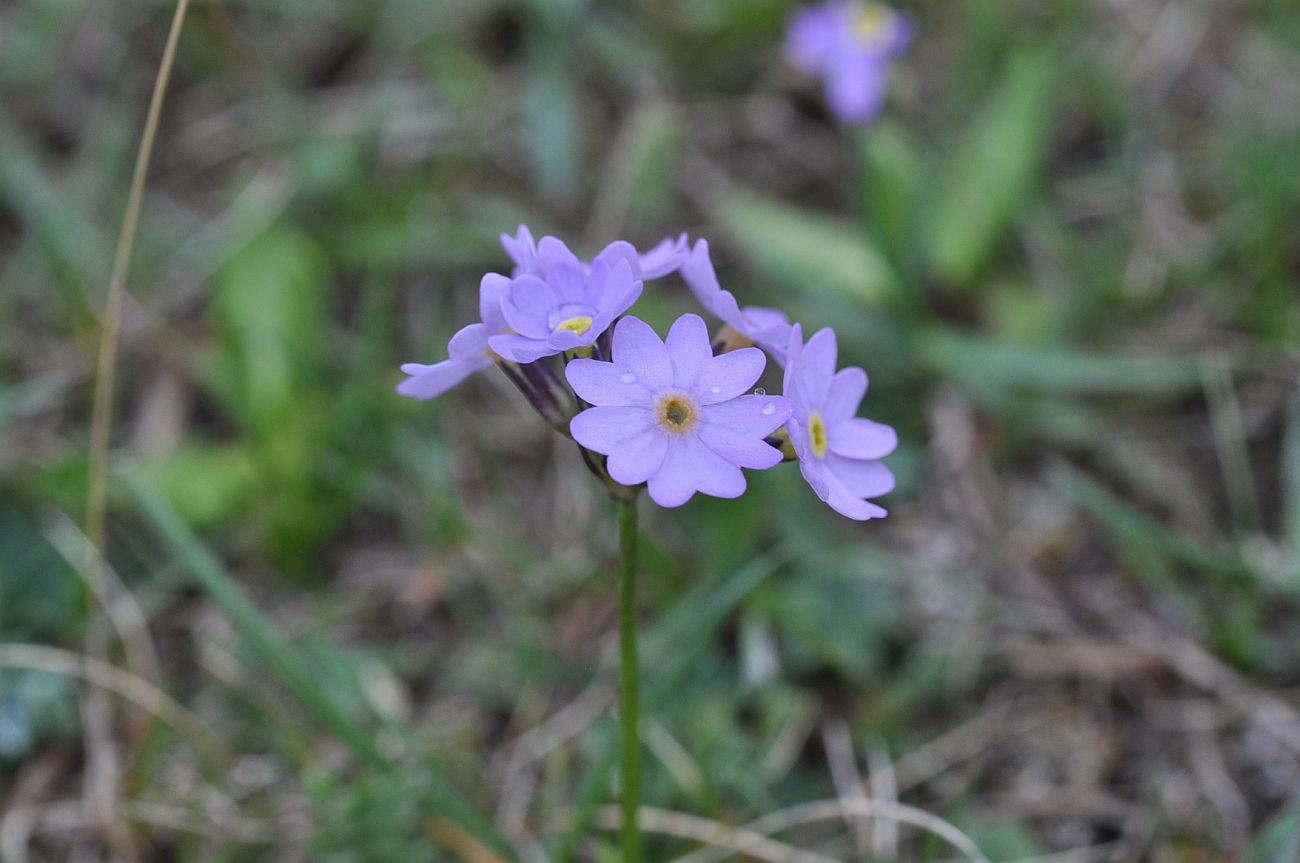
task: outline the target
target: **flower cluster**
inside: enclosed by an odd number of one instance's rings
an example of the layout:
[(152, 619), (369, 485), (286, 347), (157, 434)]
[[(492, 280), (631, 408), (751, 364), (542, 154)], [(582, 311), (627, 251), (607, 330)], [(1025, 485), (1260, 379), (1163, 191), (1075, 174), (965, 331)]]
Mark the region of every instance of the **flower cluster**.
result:
[(912, 37), (911, 27), (904, 17), (890, 8), (872, 0), (827, 0), (820, 4), (799, 9), (792, 18), (787, 31), (787, 53), (792, 63), (806, 72), (820, 76), (824, 81), (827, 100), (833, 112), (846, 123), (863, 124), (878, 114), (883, 103), (890, 59), (906, 48)]
[[(802, 474), (819, 498), (847, 517), (860, 520), (884, 516), (885, 510), (868, 500), (893, 490), (893, 476), (881, 461), (898, 443), (892, 427), (855, 416), (868, 385), (865, 372), (857, 366), (836, 370), (837, 350), (834, 331), (823, 328), (804, 343), (802, 328), (777, 309), (744, 306), (718, 282), (706, 240), (667, 239), (644, 254), (622, 240), (609, 245), (589, 262), (579, 259), (562, 241), (549, 236), (537, 241), (524, 226), (500, 239), (514, 266), (510, 276), (489, 272), (480, 282), (480, 321), (463, 328), (450, 339), (447, 360), (430, 365), (405, 363), (398, 393), (425, 400), (446, 392), (474, 372), (499, 366), (545, 419), (580, 445), (588, 464), (621, 496), (632, 496), (642, 487), (663, 507), (678, 507), (697, 493), (734, 499), (747, 489), (743, 469), (762, 470), (797, 458)], [(627, 313), (642, 293), (644, 282), (679, 272), (703, 308), (725, 325), (712, 337), (702, 317), (688, 313), (679, 317), (662, 340), (647, 323)], [(756, 387), (770, 356), (784, 369), (784, 395), (769, 395)]]

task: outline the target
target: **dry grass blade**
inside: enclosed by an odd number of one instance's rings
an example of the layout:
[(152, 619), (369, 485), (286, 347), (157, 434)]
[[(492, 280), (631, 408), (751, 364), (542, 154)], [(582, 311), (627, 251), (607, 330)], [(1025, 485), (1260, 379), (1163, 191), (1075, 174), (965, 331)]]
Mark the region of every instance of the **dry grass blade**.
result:
[[(637, 815), (642, 831), (694, 841), (707, 845), (721, 856), (735, 852), (768, 863), (841, 863), (834, 858), (802, 850), (769, 838), (757, 832), (693, 815), (650, 807), (641, 807)], [(604, 806), (595, 811), (591, 824), (602, 829), (617, 830), (623, 825), (620, 808), (616, 806)], [(551, 831), (568, 829), (573, 819), (570, 812), (562, 812), (550, 817), (546, 826)]]
[(100, 554), (92, 554), (93, 561), (88, 570), (94, 577), (103, 558), (107, 488), (108, 449), (117, 352), (123, 306), (126, 294), (125, 282), (134, 247), (145, 183), (156, 137), (161, 111), (189, 1), (178, 0), (153, 89), (137, 155), (122, 226), (119, 234), (103, 317), (97, 362), (92, 416), (86, 517), (87, 533), (93, 547)]
[(53, 673), (77, 678), (114, 693), (139, 706), (180, 732), (188, 739), (200, 745), (207, 755), (221, 750), (220, 740), (200, 718), (148, 681), (96, 658), (49, 646), (25, 644), (0, 644), (0, 668), (18, 668)]
[(147, 618), (142, 608), (111, 567), (101, 560), (96, 579), (83, 567), (86, 561), (96, 557), (94, 548), (69, 517), (64, 516), (59, 518), (47, 534), (51, 544), (86, 583), (91, 593), (101, 605), (110, 623), (123, 646), (126, 664), (133, 673), (150, 680), (157, 680), (160, 676), (160, 665), (157, 650), (150, 637)]
[[(988, 858), (965, 833), (949, 822), (915, 807), (863, 798), (856, 800), (823, 800), (798, 805), (766, 815), (750, 823), (743, 828), (746, 833), (765, 836), (798, 826), (819, 821), (855, 818), (871, 818), (884, 819), (917, 827), (943, 839), (975, 863), (990, 863)], [(715, 848), (706, 848), (679, 858), (674, 863), (709, 863), (722, 857)]]
[[(86, 533), (89, 540), (87, 564), (82, 568), (93, 594), (104, 595), (104, 582), (108, 457), (116, 359), (125, 293), (125, 282), (135, 242), (145, 181), (152, 155), (162, 106), (189, 0), (178, 0), (155, 80), (137, 155), (108, 289), (97, 359), (91, 425), (86, 507)], [(82, 699), (88, 765), (86, 785), (88, 800), (98, 814), (118, 854), (129, 860), (137, 857), (128, 834), (121, 827), (115, 811), (118, 779), (117, 757), (109, 730), (108, 706), (99, 690), (84, 692)], [(95, 657), (107, 649), (93, 626), (87, 639), (87, 653)]]
[(464, 863), (506, 863), (505, 859), (482, 843), (462, 827), (449, 819), (439, 816), (429, 821), (426, 827), (429, 836), (445, 847), (453, 851)]

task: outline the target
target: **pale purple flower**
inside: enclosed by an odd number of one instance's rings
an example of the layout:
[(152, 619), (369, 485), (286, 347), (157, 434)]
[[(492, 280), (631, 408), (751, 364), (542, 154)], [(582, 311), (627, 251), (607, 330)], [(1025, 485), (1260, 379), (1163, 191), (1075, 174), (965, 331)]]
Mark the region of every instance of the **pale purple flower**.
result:
[(531, 363), (544, 357), (589, 346), (641, 295), (642, 282), (634, 277), (631, 264), (622, 258), (611, 266), (609, 260), (597, 258), (589, 273), (569, 261), (556, 261), (549, 269), (545, 279), (527, 273), (511, 280), (506, 295), (501, 302), (501, 309), (512, 332), (490, 336), (489, 345), (501, 357), (519, 363)]
[(697, 241), (688, 258), (681, 268), (683, 278), (703, 307), (732, 328), (770, 352), (780, 365), (784, 365), (791, 327), (787, 316), (779, 310), (763, 307), (740, 307), (735, 296), (721, 287), (711, 260), (707, 241), (702, 239)]
[(908, 45), (912, 37), (912, 28), (903, 16), (889, 7), (871, 0), (828, 0), (817, 5), (802, 8), (793, 15), (787, 31), (787, 53), (793, 63), (803, 70), (823, 77), (828, 101), (834, 113), (843, 121), (853, 124), (865, 123), (879, 113), (884, 98), (890, 60)]
[(580, 358), (567, 364), (566, 374), (577, 395), (593, 406), (572, 419), (569, 432), (582, 447), (608, 456), (607, 471), (614, 480), (629, 487), (647, 483), (650, 497), (664, 507), (679, 507), (697, 492), (724, 498), (738, 497), (747, 488), (742, 468), (766, 469), (782, 461), (781, 452), (763, 440), (788, 420), (793, 407), (786, 397), (746, 394), (762, 374), (766, 361), (762, 351), (748, 347), (714, 357), (704, 320), (689, 313), (676, 320), (663, 342), (647, 324), (634, 317), (621, 318), (613, 333), (612, 363)]
[(480, 285), (480, 322), (468, 325), (457, 332), (451, 339), (448, 346), (449, 359), (433, 364), (406, 363), (401, 366), (401, 371), (410, 376), (397, 385), (397, 392), (402, 395), (423, 400), (431, 399), (444, 393), (460, 383), (470, 375), (491, 366), (496, 358), (489, 344), (490, 338), (509, 329), (502, 311), (502, 300), (506, 294), (511, 280), (501, 274), (489, 273), (482, 278)]
[(804, 345), (800, 326), (796, 324), (791, 332), (783, 390), (795, 409), (787, 427), (803, 476), (821, 500), (846, 517), (861, 520), (886, 516), (886, 510), (865, 499), (885, 494), (894, 488), (894, 476), (879, 459), (896, 449), (897, 435), (892, 427), (855, 416), (868, 387), (867, 374), (859, 367), (848, 367), (836, 372), (837, 348), (833, 329), (821, 329)]
[(520, 225), (515, 235), (502, 234), (500, 238), (503, 247), (514, 263), (513, 276), (532, 275), (545, 280), (554, 266), (558, 264), (573, 265), (588, 273), (597, 261), (606, 261), (611, 267), (619, 260), (628, 260), (634, 279), (655, 279), (676, 271), (685, 260), (688, 250), (687, 236), (683, 234), (676, 239), (666, 238), (646, 253), (640, 253), (632, 244), (625, 241), (616, 241), (605, 248), (590, 265), (582, 261), (560, 240), (552, 236), (545, 236), (537, 243), (526, 225)]

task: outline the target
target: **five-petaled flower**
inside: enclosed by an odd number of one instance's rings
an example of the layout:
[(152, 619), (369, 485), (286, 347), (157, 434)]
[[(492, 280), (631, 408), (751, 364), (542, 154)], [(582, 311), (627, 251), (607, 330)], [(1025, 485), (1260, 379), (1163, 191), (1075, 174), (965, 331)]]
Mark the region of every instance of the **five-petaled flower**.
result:
[(868, 387), (867, 375), (860, 367), (847, 367), (836, 372), (837, 348), (834, 330), (822, 329), (803, 344), (801, 327), (796, 323), (791, 332), (783, 390), (793, 403), (794, 412), (787, 426), (802, 474), (821, 500), (846, 517), (861, 520), (886, 516), (886, 510), (866, 499), (885, 494), (894, 488), (894, 476), (880, 460), (895, 449), (898, 440), (893, 427), (855, 416)]
[(608, 457), (606, 468), (614, 480), (628, 487), (646, 483), (651, 498), (664, 507), (679, 507), (697, 492), (724, 498), (739, 497), (747, 487), (742, 468), (768, 469), (782, 460), (780, 451), (763, 440), (782, 426), (791, 415), (792, 405), (786, 397), (747, 394), (763, 371), (767, 359), (757, 348), (744, 348), (714, 357), (707, 328), (699, 316), (687, 313), (676, 321), (663, 342), (644, 321), (625, 316), (614, 329), (612, 363), (578, 358), (566, 366), (567, 377), (577, 395), (593, 406), (573, 418), (569, 430), (578, 444)]
[(780, 364), (784, 365), (791, 327), (788, 317), (780, 310), (763, 307), (741, 307), (733, 294), (721, 287), (711, 260), (707, 240), (699, 239), (681, 268), (682, 277), (703, 307), (743, 336), (767, 350)]
[(519, 363), (531, 363), (545, 357), (590, 346), (607, 330), (617, 316), (628, 310), (640, 295), (643, 283), (634, 277), (632, 267), (628, 260), (621, 258), (611, 265), (609, 259), (597, 258), (588, 274), (572, 263), (561, 261), (551, 266), (545, 279), (526, 274), (511, 280), (500, 307), (512, 332), (493, 336), (488, 340), (492, 350), (504, 358)]
[(799, 9), (792, 18), (787, 31), (787, 53), (793, 63), (804, 71), (823, 77), (829, 106), (842, 121), (852, 124), (865, 123), (877, 114), (883, 104), (890, 60), (908, 45), (912, 36), (911, 26), (900, 13), (873, 0), (828, 0), (820, 4)]

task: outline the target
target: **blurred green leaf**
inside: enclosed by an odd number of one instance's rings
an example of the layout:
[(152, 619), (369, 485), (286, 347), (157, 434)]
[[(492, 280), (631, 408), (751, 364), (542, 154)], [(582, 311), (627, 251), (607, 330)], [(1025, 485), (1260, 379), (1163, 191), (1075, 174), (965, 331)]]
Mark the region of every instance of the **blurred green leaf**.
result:
[(1046, 48), (1024, 48), (1011, 57), (999, 89), (990, 97), (961, 141), (952, 146), (953, 161), (947, 171), (941, 197), (928, 232), (931, 243), (929, 258), (933, 272), (946, 283), (968, 288), (996, 248), (1005, 228), (1017, 215), (1032, 192), (1046, 153), (1051, 128), (1056, 69), (1054, 55)]
[(80, 582), (57, 550), (49, 543), (36, 522), (14, 504), (0, 496), (0, 637), (64, 642), (70, 639), (80, 626), (85, 610)]
[(582, 150), (578, 133), (578, 98), (571, 60), (574, 41), (582, 31), (569, 17), (571, 3), (557, 3), (546, 13), (536, 15), (531, 30), (529, 71), (526, 77), (525, 97), (534, 166), (539, 189), (546, 198), (558, 203), (571, 203), (578, 191)]
[(714, 213), (739, 246), (757, 263), (796, 291), (813, 296), (822, 291), (830, 291), (874, 307), (883, 306), (895, 295), (898, 287), (897, 276), (884, 256), (861, 231), (838, 219), (806, 210), (738, 188), (732, 188), (721, 194)]
[(1100, 395), (1147, 395), (1178, 394), (1197, 389), (1202, 382), (1197, 358), (1178, 356), (1115, 356), (1084, 353), (1066, 347), (1005, 344), (942, 329), (932, 329), (918, 336), (917, 349), (922, 359), (935, 373), (956, 379), (977, 391), (1002, 390), (1021, 388), (1051, 392)]
[(180, 515), (195, 528), (203, 530), (218, 526), (245, 504), (258, 486), (259, 476), (254, 462), (245, 448), (238, 445), (212, 445), (190, 444), (161, 457), (137, 462), (133, 467), (163, 494)]
[(866, 217), (873, 236), (880, 237), (882, 246), (900, 268), (906, 266), (924, 233), (918, 229), (917, 220), (920, 189), (925, 176), (918, 155), (919, 147), (902, 125), (883, 119), (871, 125), (860, 138), (860, 155), (865, 167), (861, 196)]
[(304, 389), (319, 371), (324, 357), (325, 301), (328, 272), (321, 249), (305, 234), (290, 227), (274, 226), (239, 251), (220, 271), (213, 289), (213, 310), (222, 340), (224, 369), (230, 389), (231, 410), (254, 430), (272, 433), (300, 401)]

